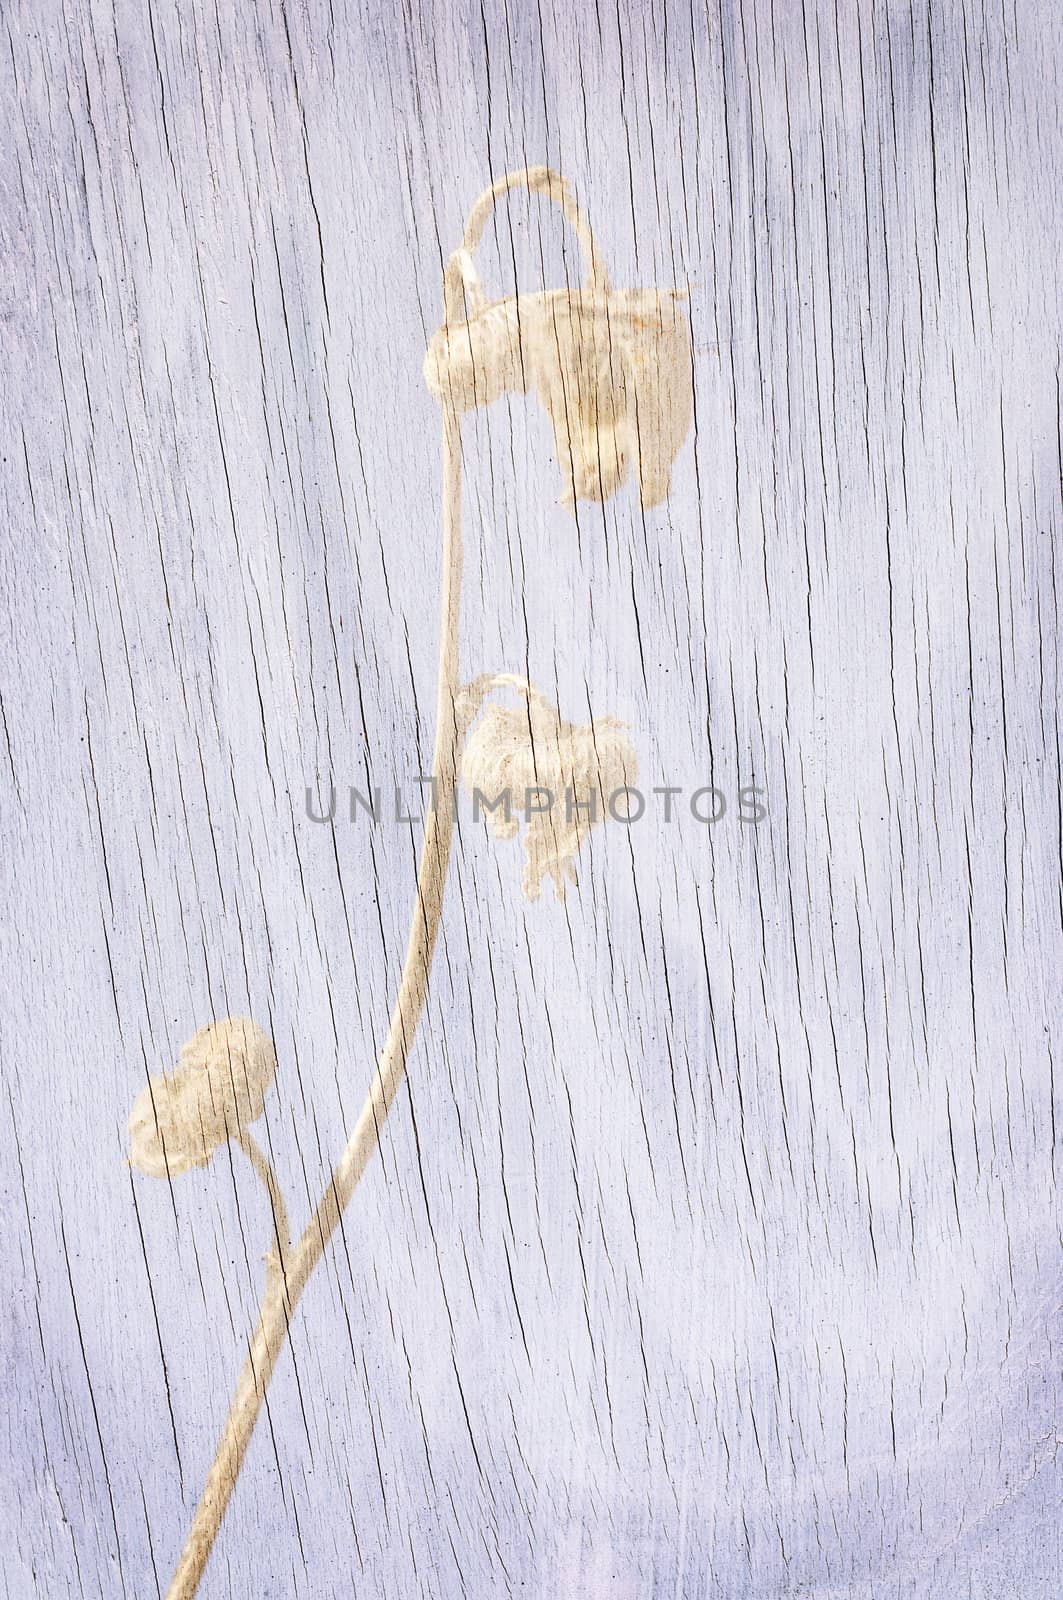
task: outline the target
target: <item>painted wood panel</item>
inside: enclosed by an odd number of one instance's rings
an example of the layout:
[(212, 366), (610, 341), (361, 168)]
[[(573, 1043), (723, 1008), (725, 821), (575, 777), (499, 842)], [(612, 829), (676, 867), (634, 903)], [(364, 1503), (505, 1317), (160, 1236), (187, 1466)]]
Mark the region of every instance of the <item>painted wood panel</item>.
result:
[[(3, 1595), (162, 1597), (179, 1557), (256, 1318), (274, 1226), (261, 1184), (232, 1143), (205, 1168), (156, 1182), (129, 1168), (126, 1123), (137, 1095), (212, 1018), (250, 1015), (273, 1035), (280, 1067), (257, 1130), (301, 1232), (355, 1123), (390, 1023), (416, 894), (418, 814), (435, 732), (443, 487), (441, 410), (421, 377), (426, 345), (443, 318), (442, 273), (476, 195), (502, 172), (544, 162), (570, 179), (617, 286), (690, 290), (695, 414), (665, 505), (643, 512), (635, 489), (566, 510), (554, 430), (536, 402), (514, 395), (465, 419), (462, 672), (527, 676), (576, 725), (615, 715), (637, 747), (647, 814), (593, 830), (566, 901), (524, 898), (520, 841), (499, 842), (462, 806), (424, 1018), (382, 1142), (302, 1300), (199, 1592), (205, 1597), (938, 1597), (1055, 1596), (1060, 1590), (1060, 1216), (1056, 1194), (1063, 917), (1060, 781), (1059, 18), (1051, 4), (800, 3), (354, 6), (13, 0), (0, 17), (3, 497), (0, 636), (4, 1314)], [(498, 208), (476, 256), (490, 295), (579, 284), (585, 271), (575, 237), (544, 202), (517, 194)], [(726, 807), (710, 824), (689, 803), (707, 787)], [(761, 788), (767, 816), (744, 821), (740, 789)], [(377, 786), (379, 822), (346, 801)], [(311, 819), (323, 796), (340, 794), (333, 826)]]

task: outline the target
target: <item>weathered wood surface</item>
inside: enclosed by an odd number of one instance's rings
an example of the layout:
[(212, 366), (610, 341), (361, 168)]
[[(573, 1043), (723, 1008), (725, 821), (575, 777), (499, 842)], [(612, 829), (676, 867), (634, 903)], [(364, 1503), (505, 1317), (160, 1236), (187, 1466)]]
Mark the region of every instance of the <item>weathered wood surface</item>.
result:
[[(440, 490), (440, 416), (420, 377), (425, 342), (441, 318), (440, 270), (483, 183), (508, 168), (546, 160), (574, 182), (618, 283), (691, 286), (698, 416), (666, 507), (642, 517), (634, 494), (566, 514), (545, 416), (520, 400), (468, 425), (464, 670), (527, 672), (578, 722), (608, 712), (630, 721), (649, 782), (724, 790), (729, 816), (598, 830), (566, 905), (520, 898), (521, 850), (462, 827), (422, 1036), (382, 1149), (302, 1305), (203, 1586), (203, 1596), (1053, 1596), (1060, 1587), (1060, 1233), (1055, 1193), (1063, 938), (1059, 729), (1058, 12), (1049, 3), (514, 6), (35, 2), (0, 16), (3, 146), (2, 956), (4, 1403), (0, 1592), (9, 1598), (162, 1594), (202, 1484), (258, 1301), (270, 1223), (260, 1188), (238, 1154), (167, 1185), (129, 1173), (124, 1124), (142, 1084), (211, 1016), (247, 1012), (273, 1030), (282, 1063), (263, 1134), (303, 1221), (357, 1113), (388, 1019), (408, 927), (417, 848), (412, 826), (313, 825), (303, 813), (307, 782), (361, 785), (427, 770), (433, 732)], [(514, 198), (483, 255), (494, 289), (579, 276), (576, 249), (553, 213)], [(766, 787), (768, 820), (741, 825), (737, 789)]]

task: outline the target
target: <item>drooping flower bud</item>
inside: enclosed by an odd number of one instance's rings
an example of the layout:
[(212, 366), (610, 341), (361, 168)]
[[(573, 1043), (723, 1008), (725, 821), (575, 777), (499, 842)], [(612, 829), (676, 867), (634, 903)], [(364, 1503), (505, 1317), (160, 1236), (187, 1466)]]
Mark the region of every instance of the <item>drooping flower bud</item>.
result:
[(217, 1149), (263, 1113), (264, 1098), (275, 1077), (277, 1062), (273, 1043), (267, 1034), (250, 1019), (231, 1018), (202, 1027), (183, 1047), (178, 1064), (171, 1073), (152, 1075), (134, 1105), (128, 1124), (131, 1164), (151, 1177), (171, 1176), (206, 1164)]
[[(668, 494), (673, 463), (689, 432), (693, 418), (692, 337), (683, 291), (613, 290), (586, 223), (565, 180), (548, 168), (535, 168), (507, 174), (483, 193), (471, 212), (462, 247), (451, 255), (444, 278), (446, 321), (430, 342), (423, 370), (429, 389), (438, 399), (462, 412), (489, 404), (506, 392), (536, 392), (551, 419), (563, 482), (562, 503), (572, 509), (577, 499), (606, 501), (633, 471), (645, 509), (658, 505)], [(499, 196), (517, 184), (546, 194), (560, 205), (578, 233), (587, 258), (588, 278), (579, 290), (560, 289), (488, 300), (471, 256), (491, 207)]]
[[(568, 883), (577, 883), (574, 861), (592, 827), (608, 818), (613, 797), (638, 779), (638, 759), (623, 723), (609, 716), (581, 726), (566, 722), (543, 695), (526, 685), (521, 691), (525, 702), (517, 708), (488, 705), (467, 739), (461, 763), (461, 778), (477, 809), (483, 811), (496, 838), (509, 839), (517, 835), (521, 812), (526, 822), (524, 892), (530, 900), (538, 900), (545, 877), (551, 878), (558, 899), (564, 899)], [(506, 687), (517, 687), (514, 679), (502, 679)]]

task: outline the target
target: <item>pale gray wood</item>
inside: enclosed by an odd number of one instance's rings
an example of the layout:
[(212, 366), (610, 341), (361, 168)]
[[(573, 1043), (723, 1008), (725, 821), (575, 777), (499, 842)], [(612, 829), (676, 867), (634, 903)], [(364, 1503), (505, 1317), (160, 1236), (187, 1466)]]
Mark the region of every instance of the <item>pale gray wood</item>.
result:
[[(234, 1163), (155, 1185), (126, 1168), (125, 1122), (136, 1093), (210, 1016), (248, 1012), (273, 1030), (282, 1062), (264, 1135), (302, 1221), (355, 1118), (388, 1018), (408, 926), (417, 844), (412, 828), (312, 825), (302, 812), (307, 782), (382, 783), (431, 759), (439, 555), (439, 412), (420, 379), (425, 342), (441, 318), (440, 271), (479, 189), (504, 169), (546, 160), (573, 180), (618, 283), (691, 285), (698, 417), (667, 507), (642, 518), (634, 495), (566, 514), (547, 419), (521, 400), (468, 426), (466, 670), (527, 672), (577, 721), (608, 712), (629, 720), (651, 782), (768, 789), (767, 822), (650, 822), (597, 835), (565, 907), (520, 898), (520, 850), (463, 827), (413, 1076), (334, 1249), (304, 1300), (202, 1591), (205, 1596), (1049, 1596), (1060, 1592), (1060, 1286), (1057, 1097), (1063, 921), (1059, 731), (1058, 10), (1047, 3), (518, 6), (36, 2), (2, 11), (3, 604), (0, 628), (5, 1263), (2, 1594), (162, 1594), (205, 1474), (258, 1300), (269, 1216), (249, 1169)], [(579, 278), (576, 248), (552, 214), (514, 199), (483, 254), (492, 287)]]

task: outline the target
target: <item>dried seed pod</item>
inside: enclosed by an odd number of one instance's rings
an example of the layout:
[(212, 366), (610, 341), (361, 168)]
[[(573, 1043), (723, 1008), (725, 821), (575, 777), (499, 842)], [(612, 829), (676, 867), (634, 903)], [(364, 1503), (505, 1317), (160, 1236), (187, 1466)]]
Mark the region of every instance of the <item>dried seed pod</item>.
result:
[(177, 1067), (169, 1074), (152, 1075), (134, 1105), (128, 1125), (131, 1164), (149, 1176), (164, 1177), (206, 1165), (217, 1148), (262, 1114), (265, 1095), (274, 1080), (277, 1064), (273, 1043), (267, 1034), (249, 1019), (231, 1018), (205, 1026), (183, 1047)]

